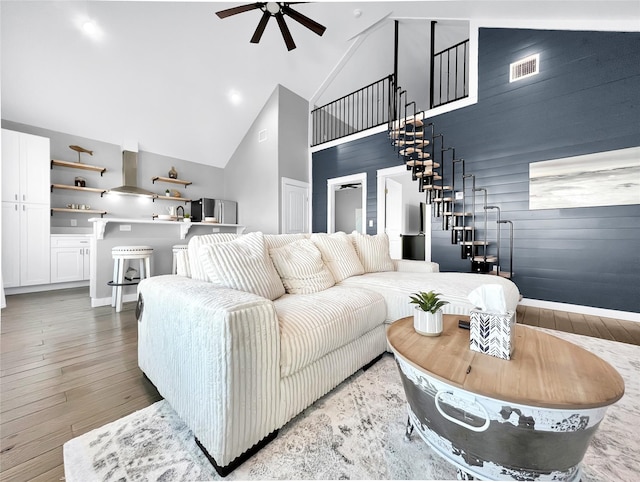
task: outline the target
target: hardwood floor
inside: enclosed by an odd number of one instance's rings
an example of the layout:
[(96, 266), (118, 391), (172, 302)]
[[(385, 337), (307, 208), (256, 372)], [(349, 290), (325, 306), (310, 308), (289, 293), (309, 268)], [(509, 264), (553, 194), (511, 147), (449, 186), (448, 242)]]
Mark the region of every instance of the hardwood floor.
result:
[[(0, 480), (23, 481), (27, 480), (48, 481), (64, 480), (62, 445), (70, 439), (148, 406), (161, 398), (154, 388), (142, 375), (137, 366), (137, 329), (133, 303), (126, 304), (119, 315), (110, 307), (91, 308), (87, 288), (8, 296), (6, 308), (2, 310), (0, 346)], [(632, 322), (520, 306), (518, 310), (518, 322), (531, 325), (567, 331), (640, 345), (640, 324)]]

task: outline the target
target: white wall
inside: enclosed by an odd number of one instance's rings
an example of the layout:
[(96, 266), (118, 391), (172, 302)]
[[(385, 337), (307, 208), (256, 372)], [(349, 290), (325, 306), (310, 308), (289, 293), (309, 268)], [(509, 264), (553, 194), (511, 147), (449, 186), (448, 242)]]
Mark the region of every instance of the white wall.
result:
[(279, 134), (278, 115), (279, 88), (276, 88), (261, 111), (253, 122), (225, 168), (225, 199), (238, 201), (238, 223), (246, 226), (246, 231), (261, 231), (267, 233), (277, 233), (279, 225), (279, 189), (278, 166), (278, 138)]
[(246, 226), (246, 231), (261, 231), (265, 233), (280, 233), (280, 180), (282, 176), (301, 181), (308, 182), (308, 101), (287, 89), (278, 85), (259, 114), (253, 122), (224, 170), (225, 198), (238, 202), (238, 223)]

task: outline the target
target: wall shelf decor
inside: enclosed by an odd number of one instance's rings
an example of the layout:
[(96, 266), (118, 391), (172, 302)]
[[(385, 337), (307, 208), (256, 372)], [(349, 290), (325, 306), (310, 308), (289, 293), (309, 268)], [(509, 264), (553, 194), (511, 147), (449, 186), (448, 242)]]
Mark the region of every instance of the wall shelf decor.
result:
[(101, 198), (106, 191), (106, 189), (75, 186), (60, 184), (51, 184), (51, 192), (54, 189), (61, 189), (78, 191), (91, 192), (100, 193)]
[(59, 160), (51, 160), (51, 169), (55, 166), (61, 167), (65, 167), (100, 172), (101, 177), (107, 169), (103, 167), (84, 164), (76, 162), (65, 161)]
[(155, 183), (157, 181), (172, 183), (180, 184), (185, 186), (185, 188), (189, 185), (193, 184), (191, 183), (193, 182), (177, 179), (170, 178), (166, 177), (156, 176), (152, 178), (152, 183)]
[(184, 202), (186, 204), (192, 201), (191, 199), (184, 198), (180, 197), (168, 196), (161, 195), (157, 195), (152, 198), (153, 203), (157, 199), (163, 200), (176, 201)]
[(60, 208), (51, 208), (51, 216), (55, 212), (75, 213), (90, 214), (100, 214), (101, 217), (106, 214), (107, 214), (107, 211), (84, 209)]

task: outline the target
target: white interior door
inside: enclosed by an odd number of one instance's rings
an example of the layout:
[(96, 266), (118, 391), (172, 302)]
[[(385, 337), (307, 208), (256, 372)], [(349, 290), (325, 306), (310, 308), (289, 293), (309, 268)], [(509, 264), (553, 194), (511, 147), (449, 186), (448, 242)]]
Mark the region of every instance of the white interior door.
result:
[(387, 178), (385, 184), (385, 231), (389, 238), (390, 253), (392, 259), (402, 259), (402, 243), (401, 238), (403, 227), (403, 212), (402, 189), (402, 184), (392, 179)]
[(309, 233), (309, 184), (299, 181), (283, 178), (282, 181), (282, 219), (281, 232), (285, 234), (292, 233)]

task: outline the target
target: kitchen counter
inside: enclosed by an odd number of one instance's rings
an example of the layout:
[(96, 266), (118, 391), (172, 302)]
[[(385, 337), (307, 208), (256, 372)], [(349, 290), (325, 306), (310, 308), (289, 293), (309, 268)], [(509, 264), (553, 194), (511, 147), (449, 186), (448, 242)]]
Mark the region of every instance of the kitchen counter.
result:
[[(197, 222), (189, 222), (153, 219), (154, 220), (144, 219), (120, 218), (90, 218), (89, 221), (94, 223), (94, 233), (98, 239), (104, 239), (105, 230), (108, 223), (127, 224), (146, 224), (179, 226), (180, 239), (185, 239), (188, 232), (194, 226), (203, 226), (209, 228), (213, 228), (210, 232), (235, 232), (240, 235), (244, 231), (245, 227), (237, 224), (228, 224)], [(224, 230), (219, 229), (224, 227)], [(202, 232), (199, 234), (206, 234)]]
[[(152, 276), (172, 273), (173, 246), (179, 244), (188, 244), (189, 239), (194, 236), (221, 232), (242, 234), (245, 225), (196, 222), (189, 223), (174, 221), (156, 220), (137, 218), (90, 218), (89, 221), (93, 223), (93, 234), (91, 238), (90, 263), (90, 294), (92, 307), (111, 305), (111, 287), (106, 284), (113, 278), (113, 262), (111, 251), (114, 246), (129, 245), (141, 245), (150, 246), (154, 249), (151, 261), (151, 272)], [(126, 286), (124, 292), (124, 301), (134, 301), (136, 297), (136, 286)], [(139, 270), (139, 263), (131, 262), (132, 267)]]

